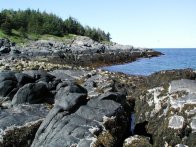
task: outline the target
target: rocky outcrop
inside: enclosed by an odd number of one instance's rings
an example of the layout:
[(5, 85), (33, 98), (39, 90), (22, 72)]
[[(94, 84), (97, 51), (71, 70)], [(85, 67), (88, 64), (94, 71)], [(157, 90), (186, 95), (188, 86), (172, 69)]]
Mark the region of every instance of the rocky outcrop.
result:
[[(65, 70), (61, 70), (53, 71), (49, 73), (45, 71), (31, 71), (17, 72), (8, 71), (0, 72), (0, 79), (2, 82), (8, 80), (15, 82), (15, 84), (10, 90), (11, 92), (5, 96), (1, 96), (0, 107), (0, 123), (1, 135), (0, 146), (30, 146), (33, 139), (34, 140), (32, 146), (69, 146), (78, 144), (78, 146), (88, 146), (92, 145), (97, 146), (112, 146), (121, 145), (124, 137), (127, 133), (128, 127), (128, 123), (127, 114), (129, 110), (126, 105), (126, 96), (122, 93), (114, 92), (112, 87), (113, 83), (104, 73), (95, 71), (89, 71)], [(51, 95), (47, 95), (46, 93), (51, 93)], [(80, 86), (79, 84), (83, 85), (84, 87)], [(80, 84), (74, 83), (74, 81)], [(49, 113), (49, 108), (51, 109)]]
[[(129, 109), (125, 109), (126, 102), (126, 98), (124, 94), (110, 92), (107, 90), (110, 84), (110, 80), (108, 80), (106, 76), (102, 75), (98, 75), (94, 72), (92, 72), (83, 77), (84, 83), (83, 85), (87, 90), (77, 84), (60, 84), (63, 86), (57, 86), (58, 91), (55, 97), (55, 103), (53, 108), (48, 115), (40, 127), (33, 142), (32, 147), (43, 146), (72, 146), (70, 145), (84, 146), (84, 147), (92, 145), (93, 146), (115, 146), (122, 143), (124, 136), (127, 132), (128, 124), (128, 120), (126, 114)], [(93, 86), (96, 82), (96, 86), (93, 88), (87, 88), (91, 85)], [(93, 91), (98, 93), (98, 95), (92, 95)], [(101, 92), (103, 90), (107, 93)], [(99, 89), (103, 89), (100, 91), (98, 92)], [(88, 95), (86, 94), (88, 89)], [(78, 79), (76, 79), (79, 83)]]
[(23, 147), (30, 146), (31, 143), (38, 128), (43, 120), (47, 114), (49, 110), (47, 107), (41, 104), (31, 105), (26, 105), (22, 104), (8, 109), (1, 109), (0, 107), (0, 146), (3, 147), (10, 147), (14, 146), (19, 147)]
[[(165, 75), (159, 79), (159, 86), (155, 83), (154, 83), (155, 87), (148, 89), (144, 95), (140, 95), (139, 99), (136, 100), (136, 120), (137, 124), (147, 121), (148, 122), (146, 130), (152, 136), (153, 142), (153, 146), (174, 146), (178, 144), (183, 144), (191, 147), (195, 146), (196, 143), (194, 139), (192, 139), (196, 137), (195, 130), (195, 122), (196, 93), (195, 95), (196, 90), (195, 73), (193, 72), (188, 72), (188, 70), (182, 71), (176, 70), (178, 71), (171, 71), (163, 73), (157, 74), (156, 76)], [(150, 82), (153, 84), (156, 80), (156, 78)], [(170, 75), (172, 72), (172, 76), (166, 77), (166, 75)], [(180, 79), (184, 77), (189, 79)], [(167, 79), (163, 80), (164, 76)], [(152, 77), (155, 77), (153, 74)]]
[[(46, 146), (79, 146), (83, 147), (90, 146), (101, 146), (99, 145), (108, 146), (116, 146), (119, 142), (126, 131), (127, 122), (122, 105), (118, 102), (116, 97), (119, 97), (119, 99), (123, 99), (123, 96), (116, 94), (112, 96), (105, 96), (103, 95), (92, 99), (88, 101), (84, 98), (87, 96), (84, 90), (78, 87), (74, 87), (76, 88), (73, 92), (71, 87), (66, 87), (60, 90), (59, 94), (57, 94), (55, 105), (40, 127), (37, 133), (34, 141), (31, 147)], [(68, 92), (66, 91), (72, 91), (71, 94), (72, 95), (63, 96), (61, 91), (65, 91), (64, 95)], [(84, 104), (87, 102), (86, 106)], [(80, 92), (82, 93), (75, 93)]]
[(16, 45), (15, 44), (15, 43), (10, 42), (8, 39), (0, 39), (0, 53), (5, 54), (10, 52), (11, 51), (11, 47)]
[[(46, 69), (46, 63), (59, 64), (64, 64), (77, 67), (79, 66), (90, 67), (97, 67), (106, 65), (117, 64), (134, 61), (138, 58), (143, 57), (149, 57), (158, 56), (162, 53), (148, 49), (134, 48), (133, 46), (116, 44), (117, 43), (100, 43), (93, 40), (87, 37), (82, 36), (78, 36), (71, 40), (58, 41), (50, 40), (45, 40), (31, 41), (23, 45), (19, 45), (11, 47), (12, 43), (8, 39), (7, 41), (9, 45), (9, 51), (3, 48), (1, 52), (5, 52), (8, 54), (2, 54), (0, 57), (0, 63), (5, 66), (1, 68), (5, 69), (24, 70), (24, 66), (31, 66), (25, 62), (33, 61), (37, 61), (35, 66), (32, 62), (31, 69), (38, 69), (42, 68)], [(59, 65), (58, 65), (58, 67), (64, 67)], [(40, 60), (41, 64), (38, 62)], [(44, 62), (42, 65), (42, 61)]]
[(41, 103), (45, 102), (49, 94), (47, 86), (43, 83), (29, 83), (31, 84), (27, 84), (20, 88), (15, 95), (12, 100), (12, 105), (20, 104), (24, 103), (28, 103), (33, 104)]

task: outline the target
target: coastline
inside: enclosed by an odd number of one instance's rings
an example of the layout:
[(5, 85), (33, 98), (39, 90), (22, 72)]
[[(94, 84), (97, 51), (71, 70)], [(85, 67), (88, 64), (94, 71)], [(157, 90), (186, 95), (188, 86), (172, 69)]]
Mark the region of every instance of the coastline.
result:
[[(115, 73), (93, 69), (107, 64), (117, 64), (135, 60), (142, 57), (152, 57), (162, 54), (148, 49), (137, 49), (129, 48), (115, 44), (109, 48), (107, 45), (103, 46), (85, 39), (84, 41), (78, 40), (74, 40), (69, 48), (65, 47), (59, 42), (45, 41), (31, 42), (31, 44), (24, 47), (20, 50), (11, 45), (9, 53), (2, 53), (1, 57), (5, 59), (2, 63), (4, 70), (0, 72), (0, 112), (1, 121), (0, 119), (0, 146), (10, 146), (14, 144), (21, 147), (21, 145), (34, 147), (51, 145), (68, 146), (74, 145), (81, 146), (121, 146), (125, 147), (134, 145), (138, 146), (142, 145), (147, 146), (164, 146), (165, 142), (170, 145), (174, 146), (179, 144), (183, 144), (191, 146), (195, 144), (195, 123), (194, 112), (195, 108), (194, 97), (194, 89), (191, 88), (195, 86), (196, 73), (192, 69), (163, 71), (155, 73), (147, 77), (141, 76), (132, 76), (120, 73)], [(141, 128), (141, 123), (148, 121), (147, 133), (143, 132), (139, 132), (135, 129), (136, 132), (130, 136), (129, 129), (129, 125), (134, 123), (137, 127)], [(182, 111), (178, 111), (179, 107), (174, 107), (186, 97), (185, 102), (180, 107)], [(129, 116), (134, 113), (135, 117), (135, 121), (130, 123)], [(149, 134), (153, 137), (153, 144), (148, 140)], [(21, 121), (15, 119), (19, 117)], [(3, 65), (4, 62), (9, 65)], [(188, 90), (184, 91), (183, 87)], [(134, 49), (134, 53), (130, 54)], [(182, 131), (186, 131), (185, 135)], [(88, 66), (94, 63), (91, 67)]]

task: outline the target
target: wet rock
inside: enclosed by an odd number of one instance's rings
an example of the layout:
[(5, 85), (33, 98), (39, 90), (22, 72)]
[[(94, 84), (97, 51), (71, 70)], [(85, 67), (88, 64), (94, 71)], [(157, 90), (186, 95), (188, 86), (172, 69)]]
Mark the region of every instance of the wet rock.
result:
[(20, 87), (28, 83), (32, 83), (36, 81), (33, 79), (33, 77), (23, 73), (16, 73), (15, 75), (18, 82), (19, 87)]
[(59, 83), (56, 87), (57, 92), (60, 88), (68, 86), (70, 83), (64, 81), (60, 83)]
[(51, 91), (52, 90), (56, 90), (57, 85), (63, 82), (59, 79), (55, 79), (57, 80), (49, 81), (51, 82), (47, 83), (47, 88)]
[[(72, 146), (76, 145), (81, 146), (88, 146), (93, 145), (97, 146), (107, 144), (103, 142), (107, 142), (109, 146), (115, 146), (118, 142), (115, 138), (119, 137), (119, 139), (122, 138), (123, 131), (125, 131), (125, 127), (127, 122), (123, 119), (124, 111), (121, 104), (109, 99), (104, 99), (104, 95), (100, 98), (95, 98), (88, 101), (84, 98), (88, 95), (86, 95), (86, 91), (82, 88), (75, 85), (60, 88), (56, 96), (56, 99), (54, 107), (50, 112), (40, 127), (33, 142), (32, 147), (43, 146)], [(104, 138), (111, 134), (111, 138), (106, 141)], [(116, 134), (117, 136), (113, 135)]]
[(14, 81), (10, 80), (6, 80), (2, 82), (0, 82), (0, 96), (5, 97), (15, 88), (17, 83)]
[(11, 71), (2, 71), (4, 72), (0, 72), (0, 82), (7, 80), (17, 81), (15, 75), (15, 73)]
[(5, 99), (2, 97), (6, 97), (15, 87), (16, 89), (17, 81), (15, 75), (15, 73), (13, 72), (0, 72), (0, 94), (1, 98), (0, 99)]
[(38, 128), (43, 120), (47, 114), (49, 110), (46, 106), (39, 104), (35, 104), (37, 105), (19, 105), (15, 107), (8, 109), (4, 109), (0, 110), (0, 146), (3, 147), (7, 147), (14, 146), (18, 147), (25, 146), (30, 146), (31, 143)]
[(67, 111), (73, 111), (79, 107), (81, 105), (86, 103), (87, 91), (82, 87), (78, 85), (72, 84), (69, 86), (60, 88), (57, 93), (55, 97), (55, 104), (56, 108), (57, 106), (62, 108), (63, 109)]
[(48, 90), (45, 84), (41, 83), (31, 83), (27, 84), (20, 88), (15, 95), (12, 101), (12, 103), (13, 105), (25, 103), (35, 104), (39, 103), (44, 102), (47, 97), (48, 93)]

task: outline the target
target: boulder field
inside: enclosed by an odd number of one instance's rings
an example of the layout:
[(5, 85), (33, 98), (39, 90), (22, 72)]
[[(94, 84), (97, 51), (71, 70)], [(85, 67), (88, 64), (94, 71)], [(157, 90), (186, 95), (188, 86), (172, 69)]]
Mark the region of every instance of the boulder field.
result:
[[(89, 146), (93, 145), (97, 146), (101, 145), (106, 146), (112, 146), (121, 144), (128, 129), (127, 108), (125, 108), (126, 104), (126, 97), (124, 93), (115, 91), (108, 87), (112, 86), (112, 82), (104, 75), (100, 75), (93, 71), (78, 76), (72, 77), (68, 80), (60, 75), (72, 72), (73, 74), (78, 75), (75, 73), (81, 73), (81, 71), (60, 70), (49, 73), (42, 71), (31, 71), (18, 72), (8, 71), (4, 71), (0, 72), (0, 85), (4, 85), (5, 87), (9, 87), (9, 89), (5, 88), (0, 90), (1, 94), (0, 105), (0, 146), (4, 147), (11, 146), (71, 146), (75, 145), (82, 146)], [(80, 85), (76, 83), (82, 79), (86, 82)], [(102, 90), (106, 92), (98, 91)], [(88, 87), (90, 91), (87, 90)]]
[[(0, 85), (2, 84), (9, 88), (0, 89), (1, 96), (0, 103), (0, 146), (5, 147), (14, 146), (21, 147), (32, 146), (30, 147), (49, 146), (74, 146), (85, 147), (90, 146), (94, 147), (102, 146), (109, 147), (122, 146), (126, 147), (137, 146), (187, 146), (194, 147), (195, 145), (195, 97), (195, 84), (196, 72), (188, 70), (175, 70), (156, 73), (148, 77), (129, 76), (127, 75), (97, 70), (86, 71), (76, 70), (56, 70), (51, 72), (47, 72), (42, 70), (35, 70), (19, 72), (7, 71), (0, 72)], [(158, 77), (159, 82), (155, 81)], [(72, 77), (67, 75), (74, 75)]]

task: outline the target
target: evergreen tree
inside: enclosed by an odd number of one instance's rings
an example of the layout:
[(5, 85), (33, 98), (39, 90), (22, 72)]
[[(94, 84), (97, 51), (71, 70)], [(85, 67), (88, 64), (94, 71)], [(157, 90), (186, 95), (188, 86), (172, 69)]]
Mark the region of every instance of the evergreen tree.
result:
[(8, 18), (7, 20), (6, 18), (5, 23), (4, 21), (1, 25), (1, 28), (4, 33), (8, 35), (11, 35), (12, 33), (12, 29), (11, 24)]
[(49, 14), (45, 12), (41, 12), (38, 10), (30, 10), (32, 9), (13, 11), (15, 10), (5, 10), (7, 9), (0, 11), (0, 26), (2, 30), (3, 31), (7, 34), (11, 34), (12, 30), (13, 29), (14, 29), (20, 32), (21, 36), (26, 37), (27, 33), (38, 34), (36, 35), (49, 34), (58, 36), (62, 36), (66, 34), (74, 34), (84, 36), (84, 35), (89, 37), (97, 41), (110, 41), (110, 36), (109, 32), (107, 35), (103, 30), (99, 29), (92, 28), (88, 26), (85, 27), (78, 21), (75, 18), (71, 17), (63, 21), (62, 19), (57, 16), (53, 14)]
[(111, 36), (109, 32), (108, 32), (106, 36), (107, 41), (110, 41), (111, 39), (111, 37), (109, 36)]

